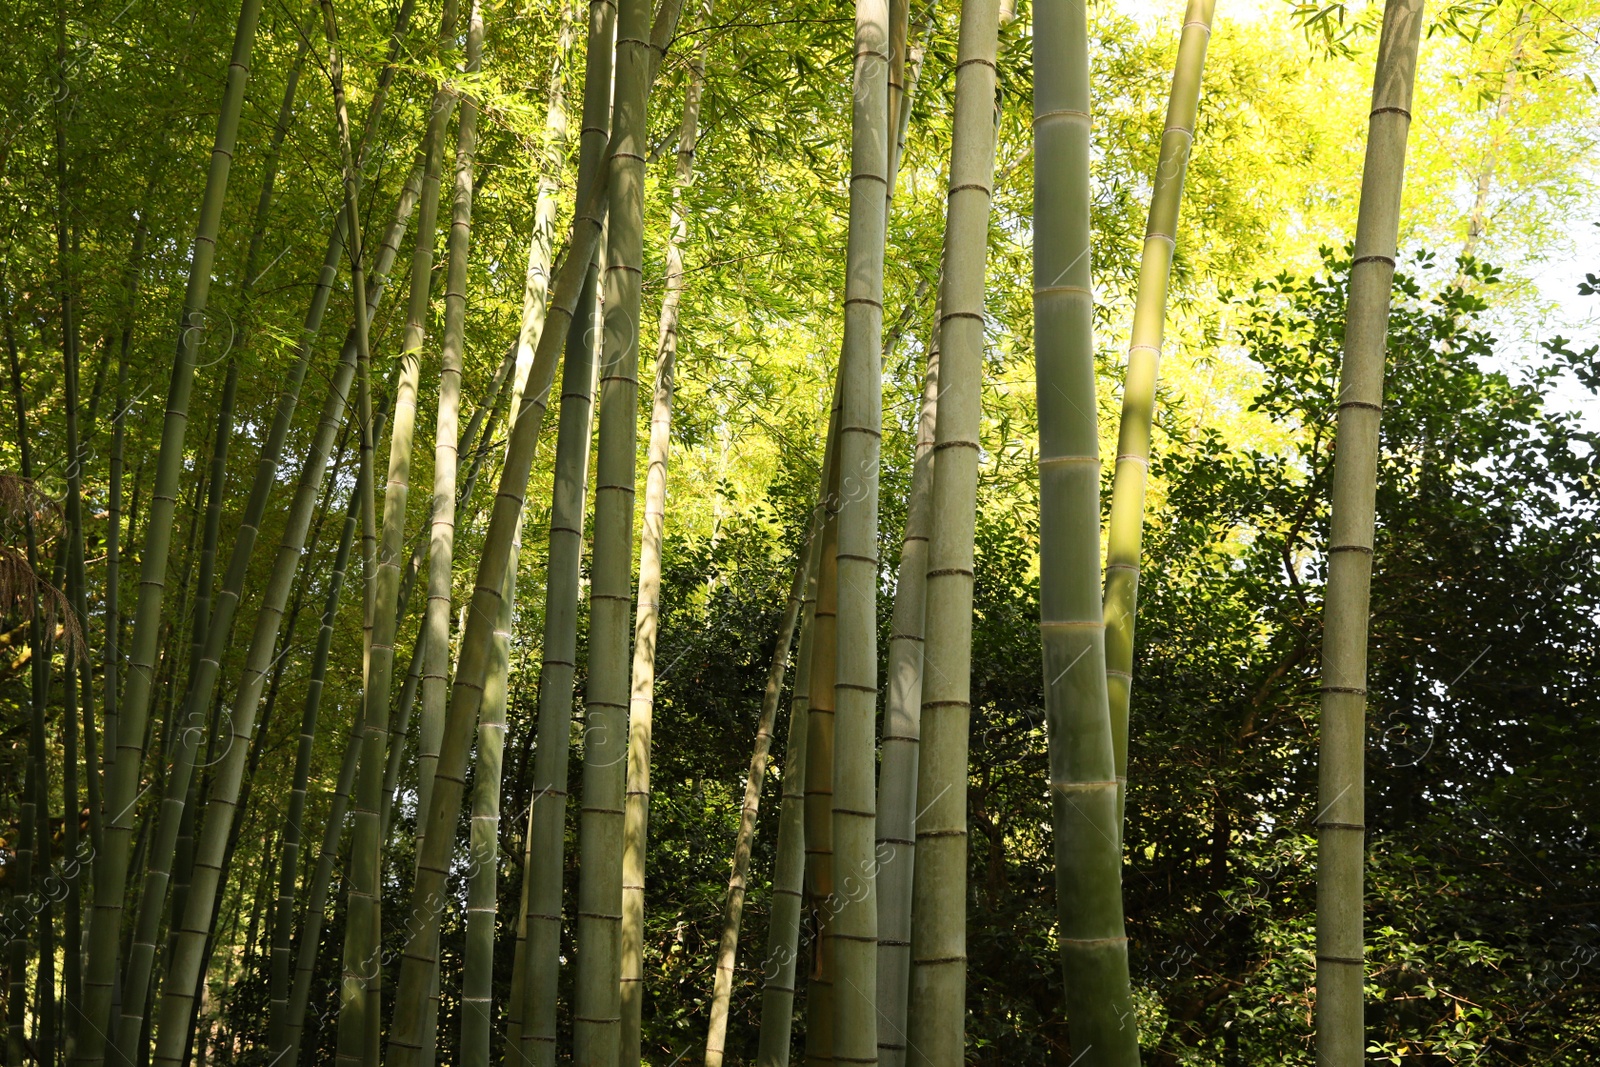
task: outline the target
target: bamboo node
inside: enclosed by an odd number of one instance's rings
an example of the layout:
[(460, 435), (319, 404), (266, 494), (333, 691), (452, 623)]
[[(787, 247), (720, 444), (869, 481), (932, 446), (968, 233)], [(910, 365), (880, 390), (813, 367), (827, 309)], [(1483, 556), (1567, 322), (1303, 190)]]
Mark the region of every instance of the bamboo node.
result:
[(1331, 829), (1352, 831), (1365, 833), (1366, 828), (1364, 824), (1359, 824), (1329, 821), (1320, 821), (1316, 823), (1318, 829)]
[(1370, 546), (1355, 544), (1347, 544), (1329, 547), (1329, 552), (1347, 552), (1351, 551), (1365, 554), (1369, 556), (1373, 555), (1373, 548)]
[(1339, 693), (1363, 696), (1367, 696), (1367, 689), (1364, 687), (1349, 687), (1324, 685), (1319, 687), (1319, 692), (1324, 693)]
[(1318, 963), (1325, 962), (1345, 964), (1357, 966), (1364, 966), (1364, 959), (1357, 957), (1351, 957), (1337, 956), (1328, 954), (1318, 953), (1316, 956)]
[(1390, 114), (1390, 113), (1403, 115), (1408, 121), (1412, 118), (1411, 113), (1408, 109), (1395, 106), (1384, 106), (1372, 110), (1369, 115), (1369, 118), (1382, 114)]
[(1128, 940), (1125, 935), (1120, 937), (1094, 938), (1061, 938), (1063, 943), (1086, 947), (1091, 946), (1124, 944)]
[(1099, 466), (1100, 462), (1098, 455), (1062, 455), (1058, 456), (1041, 457), (1038, 461), (1038, 465), (1042, 468), (1048, 465), (1064, 465), (1079, 464)]
[(1089, 781), (1054, 781), (1050, 783), (1050, 788), (1056, 791), (1065, 792), (1086, 791), (1102, 789), (1109, 787), (1114, 788), (1117, 784), (1114, 778), (1109, 780)]
[(1090, 124), (1091, 118), (1089, 112), (1073, 109), (1060, 109), (1035, 113), (1032, 120), (1033, 125), (1037, 126), (1042, 122), (1053, 119), (1063, 119), (1082, 122), (1086, 125)]
[(1063, 285), (1055, 285), (1053, 286), (1039, 286), (1034, 289), (1034, 296), (1057, 293), (1063, 294), (1091, 296), (1092, 292), (1090, 288), (1085, 286)]
[(1337, 406), (1340, 411), (1346, 408), (1359, 408), (1381, 413), (1383, 409), (1382, 405), (1366, 401), (1352, 400), (1346, 400), (1340, 402)]
[(1394, 257), (1376, 254), (1367, 254), (1355, 258), (1352, 263), (1352, 270), (1357, 266), (1370, 262), (1377, 262), (1382, 263), (1388, 266), (1392, 269), (1397, 265)]

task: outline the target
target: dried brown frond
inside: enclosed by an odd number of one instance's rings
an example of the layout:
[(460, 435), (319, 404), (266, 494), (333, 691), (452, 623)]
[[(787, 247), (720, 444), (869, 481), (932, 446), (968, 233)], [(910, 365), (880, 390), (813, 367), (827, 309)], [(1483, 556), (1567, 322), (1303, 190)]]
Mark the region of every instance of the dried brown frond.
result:
[(36, 602), (43, 618), (46, 633), (53, 633), (59, 623), (64, 654), (87, 657), (87, 648), (82, 628), (65, 594), (49, 582), (41, 578), (28, 561), (24, 553), (9, 545), (0, 545), (0, 613), (26, 618), (32, 615)]
[(65, 518), (60, 504), (39, 488), (36, 482), (17, 474), (0, 472), (0, 525), (21, 527), (30, 517), (36, 524), (43, 525), (47, 517), (52, 528), (60, 526)]

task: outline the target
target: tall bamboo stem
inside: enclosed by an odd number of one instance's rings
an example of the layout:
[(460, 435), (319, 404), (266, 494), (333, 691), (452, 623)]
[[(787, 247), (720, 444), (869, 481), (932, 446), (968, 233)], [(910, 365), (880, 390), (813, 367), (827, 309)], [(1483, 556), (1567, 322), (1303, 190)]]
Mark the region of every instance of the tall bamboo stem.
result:
[(1134, 644), (1144, 505), (1159, 361), (1163, 339), (1169, 280), (1173, 259), (1184, 178), (1193, 143), (1201, 83), (1215, 0), (1189, 0), (1185, 14), (1151, 196), (1129, 346), (1109, 521), (1104, 606), (1107, 681), (1118, 794), (1119, 840), (1125, 801)]
[(887, 76), (888, 10), (883, 0), (858, 0), (856, 7), (855, 72), (852, 118), (851, 184), (843, 347), (840, 361), (841, 403), (839, 459), (841, 501), (838, 516), (835, 723), (832, 812), (834, 887), (827, 933), (835, 964), (833, 1058), (837, 1064), (877, 1062), (877, 916), (874, 829), (876, 817), (875, 749), (877, 674), (877, 531), (879, 458), (882, 415), (881, 353), (883, 268), (890, 143)]
[[(816, 538), (809, 535), (801, 551), (777, 634), (777, 639), (763, 694), (754, 747), (744, 793), (715, 964), (713, 993), (705, 1056), (705, 1067), (721, 1067), (725, 1054), (725, 1044), (740, 929), (747, 888), (748, 871), (762, 789), (766, 780), (771, 742), (796, 626), (809, 603), (807, 595)], [(793, 889), (789, 895), (798, 903), (798, 889)]]
[(647, 46), (650, 12), (647, 0), (619, 0), (606, 259), (603, 283), (604, 331), (601, 359), (594, 532), (580, 825), (576, 979), (573, 1021), (573, 1056), (576, 1067), (608, 1067), (621, 1062), (620, 928), (623, 891), (624, 811), (629, 755), (629, 643), (632, 600), (632, 550), (637, 447), (637, 394), (640, 278), (643, 256), (643, 190), (649, 63)]
[(85, 1025), (78, 1053), (81, 1062), (92, 1067), (103, 1064), (111, 1020), (112, 987), (115, 980), (128, 857), (143, 762), (143, 742), (161, 633), (161, 612), (186, 431), (197, 349), (204, 327), (216, 245), (262, 0), (242, 0), (218, 121), (215, 140), (194, 239), (183, 312), (168, 389), (150, 521), (147, 525), (127, 682), (120, 710), (119, 751), (105, 795), (112, 819), (104, 829), (103, 850), (94, 863), (95, 906), (89, 942), (89, 964), (85, 982)]
[(1316, 1023), (1318, 1067), (1356, 1067), (1364, 1062), (1363, 983), (1364, 770), (1368, 639), (1378, 465), (1388, 323), (1423, 4), (1422, 0), (1387, 0), (1378, 48), (1339, 384), (1322, 653), (1318, 798)]
[(1039, 439), (1041, 625), (1056, 869), (1058, 925), (1072, 1043), (1087, 1066), (1138, 1064), (1139, 1048), (1131, 998), (1122, 905), (1115, 766), (1105, 671), (1104, 617), (1100, 568), (1100, 466), (1093, 352), (1090, 241), (1090, 91), (1086, 11), (1080, 3), (1046, 0), (1035, 5), (1034, 66), (1035, 188), (1034, 231), (1034, 298)]
[[(705, 80), (704, 41), (692, 59), (679, 133), (674, 194), (666, 259), (666, 289), (660, 310), (641, 537), (629, 704), (627, 766), (623, 837), (620, 947), (622, 1067), (638, 1067), (641, 1058), (645, 900), (644, 885), (647, 856), (651, 744), (668, 462), (671, 448), (671, 424), (680, 303), (684, 287), (683, 249), (688, 237), (688, 215), (683, 199), (692, 180), (700, 104)], [(706, 0), (700, 13), (702, 25), (708, 25), (712, 4)]]
[[(604, 214), (604, 196), (609, 180), (608, 158), (597, 168), (593, 186), (576, 214), (568, 255), (557, 275), (549, 310), (550, 320), (539, 341), (507, 450), (466, 617), (433, 794), (426, 814), (425, 848), (418, 857), (408, 920), (414, 930), (403, 949), (396, 1003), (416, 1005), (425, 997), (438, 961), (438, 939), (442, 891), (454, 842), (452, 830), (459, 816), (470, 740), (474, 735), (492, 655), (492, 637), (533, 459), (560, 348), (572, 319), (584, 272), (594, 254)], [(394, 1067), (412, 1067), (421, 1055), (421, 1013), (399, 1014), (390, 1030), (388, 1061)], [(682, 0), (664, 0), (651, 30), (651, 81), (675, 27)]]

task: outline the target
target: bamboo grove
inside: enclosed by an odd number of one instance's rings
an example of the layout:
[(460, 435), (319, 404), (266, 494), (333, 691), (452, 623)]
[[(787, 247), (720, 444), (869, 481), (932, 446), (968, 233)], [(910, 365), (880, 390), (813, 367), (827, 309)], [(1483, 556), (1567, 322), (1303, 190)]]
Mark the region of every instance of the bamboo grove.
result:
[[(4, 750), (0, 876), (7, 1065), (130, 1067), (218, 1064), (705, 1066), (1216, 1063), (1587, 1062), (1600, 1029), (1591, 905), (1562, 896), (1594, 873), (1592, 786), (1571, 775), (1594, 730), (1595, 434), (1547, 405), (1558, 381), (1596, 389), (1596, 348), (1547, 337), (1529, 385), (1500, 372), (1481, 320), (1502, 274), (1476, 257), (1563, 238), (1595, 183), (1574, 160), (1600, 139), (1577, 94), (1600, 22), (1582, 3), (1291, 5), (1239, 30), (1213, 0), (1190, 0), (1150, 19), (1064, 0), (858, 0), (853, 6), (700, 0), (328, 0), (169, 7), (19, 4), (0, 156), (0, 283), (9, 391), (0, 465)], [(1464, 902), (1405, 945), (1394, 915), (1497, 894), (1388, 833), (1437, 819), (1470, 760), (1412, 786), (1445, 711), (1395, 720), (1396, 695), (1439, 702), (1470, 672), (1548, 681), (1508, 755), (1475, 740), (1478, 781), (1525, 758), (1561, 800), (1522, 831), (1489, 819), (1459, 841), (1506, 840), (1556, 892), (1517, 889), (1519, 942), (1501, 945)], [(1547, 640), (1476, 647), (1475, 606), (1450, 630), (1431, 571), (1466, 552), (1539, 574), (1461, 593)], [(1192, 734), (1219, 706), (1243, 718), (1213, 741)], [(1437, 173), (1476, 160), (1450, 210)], [(1244, 759), (1278, 759), (1246, 785)]]

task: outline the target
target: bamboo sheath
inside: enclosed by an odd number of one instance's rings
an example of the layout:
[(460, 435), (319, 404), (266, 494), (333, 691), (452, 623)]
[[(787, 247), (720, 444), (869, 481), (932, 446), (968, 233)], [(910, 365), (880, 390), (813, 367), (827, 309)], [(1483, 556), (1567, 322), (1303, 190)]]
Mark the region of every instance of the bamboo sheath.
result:
[[(576, 214), (568, 255), (558, 272), (549, 310), (549, 327), (541, 335), (515, 426), (510, 437), (464, 629), (435, 784), (426, 819), (426, 847), (420, 852), (407, 922), (414, 931), (402, 953), (397, 1004), (420, 1004), (437, 966), (438, 923), (453, 837), (450, 831), (459, 816), (468, 749), (475, 730), (492, 653), (492, 632), (510, 559), (514, 529), (521, 511), (543, 413), (547, 406), (557, 356), (573, 314), (584, 271), (594, 254), (605, 209), (604, 193), (609, 180), (609, 158), (598, 166), (592, 188)], [(420, 1013), (398, 1013), (390, 1030), (388, 1063), (398, 1065), (415, 1064), (421, 1052)], [(664, 0), (651, 33), (651, 81), (675, 27), (682, 0)]]
[(1081, 5), (1051, 0), (1035, 6), (1034, 68), (1035, 186), (1035, 323), (1039, 433), (1041, 626), (1056, 864), (1058, 925), (1073, 1045), (1087, 1066), (1137, 1064), (1139, 1049), (1131, 998), (1121, 895), (1121, 861), (1117, 829), (1117, 792), (1106, 676), (1100, 557), (1100, 472), (1093, 355), (1090, 256), (1090, 96), (1086, 15)]
[(941, 284), (937, 365), (927, 372), (937, 385), (928, 526), (921, 710), (916, 796), (910, 940), (911, 976), (904, 1043), (909, 1051), (893, 1050), (895, 1061), (955, 1065), (963, 1063), (965, 1007), (966, 803), (974, 528), (981, 419), (986, 254), (995, 150), (995, 63), (999, 17), (995, 0), (968, 0), (962, 4), (957, 56), (955, 112)]
[(140, 792), (144, 736), (159, 646), (166, 573), (196, 359), (211, 282), (216, 245), (262, 0), (242, 0), (218, 121), (215, 140), (195, 234), (183, 312), (169, 384), (150, 521), (147, 525), (128, 674), (120, 711), (125, 721), (118, 737), (119, 751), (105, 796), (111, 818), (103, 829), (103, 851), (95, 863), (95, 908), (91, 923), (89, 965), (85, 983), (83, 1039), (76, 1050), (80, 1062), (95, 1067), (103, 1063), (110, 1030), (112, 1001), (134, 813)]
[(1118, 836), (1120, 840), (1125, 801), (1135, 627), (1145, 496), (1159, 362), (1162, 348), (1168, 291), (1185, 173), (1192, 150), (1200, 90), (1215, 0), (1189, 0), (1183, 23), (1147, 221), (1123, 389), (1123, 402), (1111, 498), (1104, 599), (1106, 669), (1118, 797)]
[(1339, 382), (1321, 674), (1321, 737), (1319, 751), (1315, 1017), (1318, 1067), (1356, 1067), (1364, 1062), (1366, 1047), (1363, 1020), (1363, 954), (1364, 772), (1368, 629), (1386, 343), (1417, 56), (1423, 18), (1423, 0), (1387, 0), (1378, 50)]
[[(619, 951), (620, 955), (621, 1066), (637, 1067), (640, 1062), (643, 988), (644, 884), (647, 855), (651, 746), (665, 509), (680, 301), (684, 288), (683, 249), (688, 237), (689, 221), (683, 195), (692, 181), (700, 104), (705, 82), (704, 38), (692, 60), (679, 132), (674, 194), (666, 256), (666, 289), (660, 309), (648, 452), (631, 668), (622, 865), (622, 900)], [(707, 0), (700, 10), (700, 24), (709, 26), (712, 4)]]

